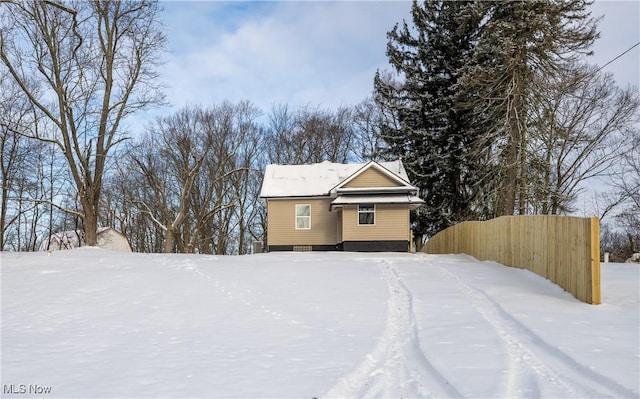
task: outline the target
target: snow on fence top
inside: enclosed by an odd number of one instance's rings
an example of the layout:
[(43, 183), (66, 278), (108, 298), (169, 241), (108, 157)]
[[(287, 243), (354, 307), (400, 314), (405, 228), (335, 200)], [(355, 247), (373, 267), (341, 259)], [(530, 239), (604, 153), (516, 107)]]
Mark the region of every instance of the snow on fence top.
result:
[[(306, 165), (283, 165), (271, 164), (266, 166), (260, 197), (288, 197), (321, 196), (328, 195), (333, 188), (367, 165), (369, 163), (358, 163), (344, 164), (325, 162)], [(401, 161), (397, 160), (389, 162), (376, 163), (404, 180), (409, 181), (407, 174)]]

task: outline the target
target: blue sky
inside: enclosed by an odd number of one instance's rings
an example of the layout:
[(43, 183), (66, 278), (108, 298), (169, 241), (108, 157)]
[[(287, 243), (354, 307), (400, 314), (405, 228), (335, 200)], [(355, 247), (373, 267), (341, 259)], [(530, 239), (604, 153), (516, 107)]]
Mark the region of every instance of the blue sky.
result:
[[(210, 105), (226, 100), (232, 101), (249, 100), (267, 113), (272, 104), (309, 105), (330, 108), (358, 103), (371, 94), (373, 77), (377, 69), (389, 69), (385, 53), (387, 32), (397, 23), (410, 18), (410, 2), (400, 1), (309, 2), (287, 1), (243, 2), (224, 2), (214, 1), (184, 2), (162, 2), (170, 50), (162, 74), (167, 86), (167, 96), (175, 108), (190, 104)], [(602, 65), (640, 40), (640, 1), (598, 1), (591, 7), (595, 16), (604, 15), (600, 24), (601, 38), (596, 44), (590, 63)], [(640, 71), (640, 46), (603, 69), (614, 74), (619, 85), (638, 84)]]

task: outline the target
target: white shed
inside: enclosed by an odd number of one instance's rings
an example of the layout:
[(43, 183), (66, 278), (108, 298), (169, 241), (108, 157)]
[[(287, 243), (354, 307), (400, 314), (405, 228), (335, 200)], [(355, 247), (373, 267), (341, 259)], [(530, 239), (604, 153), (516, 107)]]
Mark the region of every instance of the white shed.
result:
[[(64, 231), (53, 234), (49, 237), (44, 239), (40, 245), (39, 251), (56, 250), (62, 250), (75, 248), (85, 245), (84, 239), (82, 231)], [(111, 227), (100, 227), (97, 233), (97, 247), (110, 250), (124, 252), (133, 252), (127, 239), (123, 234)]]

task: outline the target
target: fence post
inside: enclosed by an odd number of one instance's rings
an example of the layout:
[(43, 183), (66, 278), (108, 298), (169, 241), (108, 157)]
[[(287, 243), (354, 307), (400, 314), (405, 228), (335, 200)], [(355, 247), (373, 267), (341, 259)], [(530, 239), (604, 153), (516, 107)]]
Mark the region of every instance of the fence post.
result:
[(600, 269), (599, 225), (599, 217), (590, 217), (591, 247), (591, 304), (597, 305), (601, 303), (601, 292)]

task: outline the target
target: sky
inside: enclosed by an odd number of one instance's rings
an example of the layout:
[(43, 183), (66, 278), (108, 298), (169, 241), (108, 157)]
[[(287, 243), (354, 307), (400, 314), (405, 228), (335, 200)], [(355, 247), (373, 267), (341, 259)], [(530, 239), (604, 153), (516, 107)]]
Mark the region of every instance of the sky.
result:
[[(294, 107), (308, 105), (332, 109), (345, 105), (354, 105), (371, 95), (375, 70), (390, 70), (386, 54), (387, 32), (404, 19), (410, 20), (410, 2), (402, 1), (261, 1), (257, 2), (217, 1), (182, 2), (168, 1), (162, 3), (169, 50), (162, 74), (167, 86), (166, 94), (172, 108), (196, 104), (207, 106), (226, 101), (249, 100), (267, 113), (273, 105), (286, 104)], [(589, 60), (591, 64), (603, 65), (640, 41), (640, 1), (597, 1), (591, 8), (594, 16), (603, 16), (599, 26), (601, 37), (594, 46), (594, 54)], [(603, 69), (613, 74), (619, 85), (638, 84), (640, 77), (640, 45)]]

